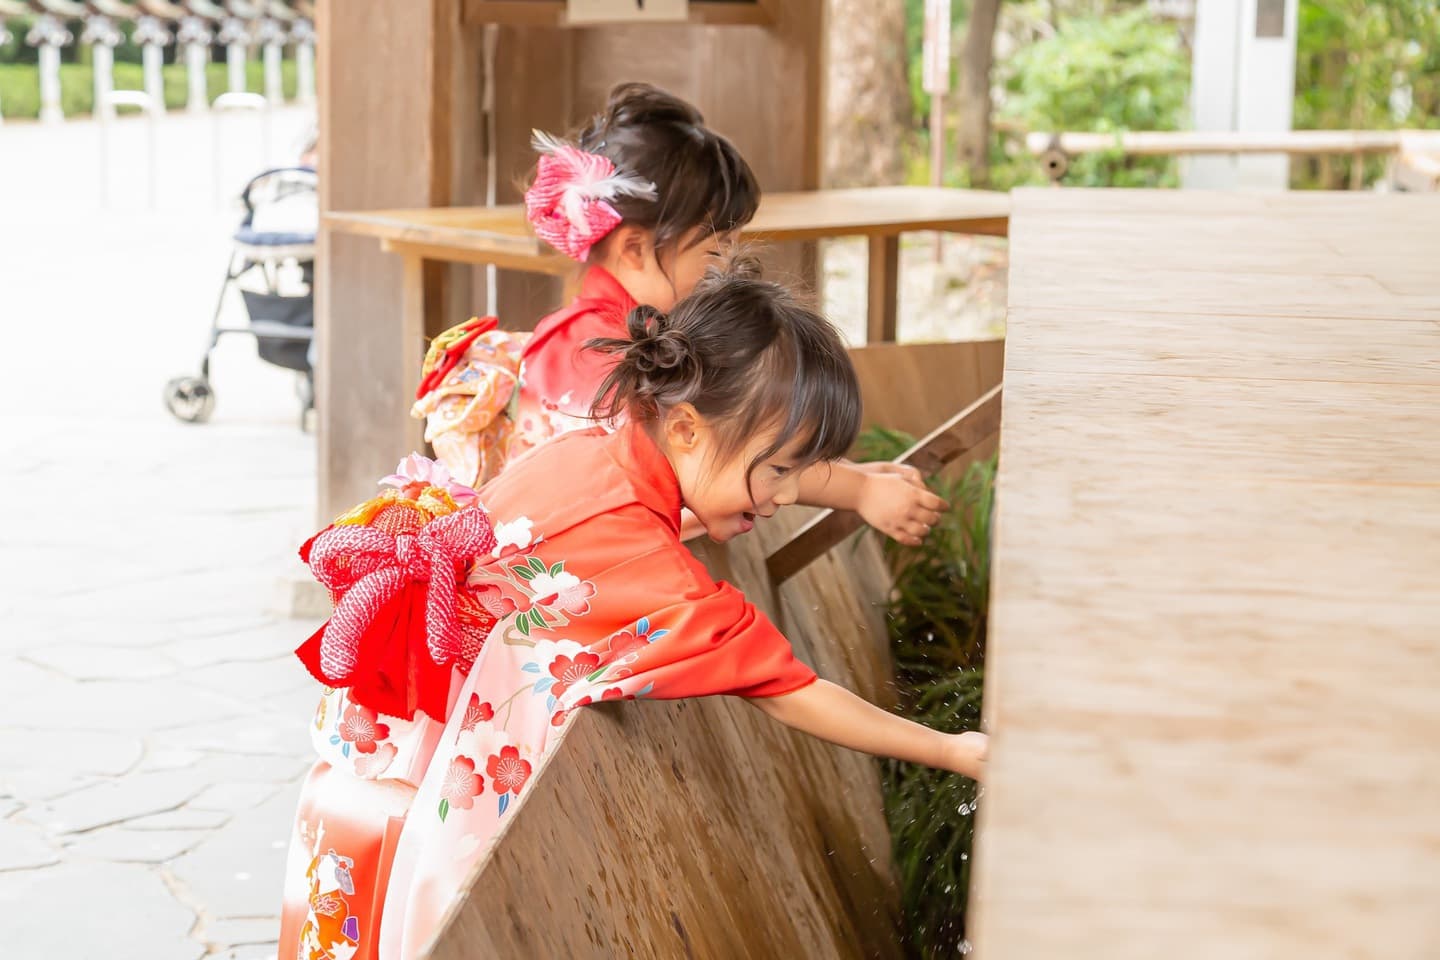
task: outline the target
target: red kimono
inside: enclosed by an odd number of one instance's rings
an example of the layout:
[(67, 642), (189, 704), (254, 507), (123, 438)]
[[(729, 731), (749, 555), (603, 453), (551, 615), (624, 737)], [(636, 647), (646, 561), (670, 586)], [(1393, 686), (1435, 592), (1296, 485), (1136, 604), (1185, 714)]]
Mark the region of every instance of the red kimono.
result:
[(667, 460), (641, 428), (627, 425), (612, 435), (598, 428), (564, 435), (517, 462), (479, 494), (493, 521), (496, 547), (470, 567), (465, 590), (497, 620), (471, 663), (456, 662), (449, 718), (443, 725), (418, 713), (412, 722), (383, 717), (332, 690), (315, 728), (323, 759), (307, 783), (293, 843), (280, 956), (417, 958), (437, 933), (440, 921), (518, 803), (575, 708), (604, 699), (671, 698), (725, 694), (760, 697), (791, 693), (816, 679), (774, 626), (731, 585), (715, 582), (678, 540), (681, 501), (678, 483)]

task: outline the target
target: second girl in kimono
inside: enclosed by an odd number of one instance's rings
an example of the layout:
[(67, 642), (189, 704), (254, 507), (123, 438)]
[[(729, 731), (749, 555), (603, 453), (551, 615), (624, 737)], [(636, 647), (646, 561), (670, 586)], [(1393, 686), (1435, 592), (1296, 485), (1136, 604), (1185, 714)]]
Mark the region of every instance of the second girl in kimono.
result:
[(616, 358), (601, 386), (595, 414), (624, 424), (567, 433), (523, 457), (477, 494), (416, 462), (385, 494), (341, 518), (307, 545), (309, 564), (338, 600), (334, 617), (299, 653), (314, 675), (337, 690), (314, 732), (325, 757), (306, 783), (293, 840), (280, 956), (421, 957), (478, 862), (486, 856), (575, 710), (603, 700), (741, 696), (778, 721), (845, 747), (980, 776), (987, 745), (982, 734), (947, 735), (899, 718), (814, 675), (772, 623), (732, 586), (714, 580), (680, 541), (681, 511), (687, 508), (713, 539), (726, 542), (799, 497), (805, 471), (834, 462), (852, 445), (860, 424), (860, 394), (847, 352), (830, 324), (742, 261), (706, 280), (669, 315), (643, 306), (630, 312), (624, 335), (595, 345)]
[[(666, 313), (684, 298), (757, 211), (761, 191), (748, 164), (729, 140), (707, 127), (695, 106), (647, 83), (624, 83), (612, 90), (607, 106), (568, 141), (536, 133), (535, 145), (540, 154), (526, 198), (528, 218), (538, 237), (583, 268), (579, 295), (570, 305), (542, 319), (532, 335), (500, 330), (496, 318), (477, 318), (444, 333), (431, 345), (413, 413), (427, 419), (426, 438), (457, 480), (475, 485), (496, 476), (508, 461), (565, 432), (592, 427), (591, 403), (616, 357), (584, 349), (591, 338), (625, 338), (628, 312), (640, 304)], [(860, 465), (841, 462), (801, 477), (798, 503), (857, 511), (868, 524), (902, 543), (917, 545), (937, 521), (946, 504), (925, 486), (913, 468), (883, 463)], [(687, 516), (686, 537), (704, 531)]]

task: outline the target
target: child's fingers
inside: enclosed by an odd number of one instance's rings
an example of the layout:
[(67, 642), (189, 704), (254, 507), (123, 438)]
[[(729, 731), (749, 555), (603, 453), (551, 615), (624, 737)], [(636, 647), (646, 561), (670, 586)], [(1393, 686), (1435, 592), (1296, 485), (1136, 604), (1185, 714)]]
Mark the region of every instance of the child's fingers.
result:
[(922, 507), (931, 511), (938, 512), (942, 512), (948, 510), (950, 505), (942, 498), (928, 491), (928, 488), (926, 492), (918, 501)]
[(913, 512), (910, 518), (913, 522), (923, 525), (927, 531), (939, 524), (942, 515), (932, 510), (919, 510)]

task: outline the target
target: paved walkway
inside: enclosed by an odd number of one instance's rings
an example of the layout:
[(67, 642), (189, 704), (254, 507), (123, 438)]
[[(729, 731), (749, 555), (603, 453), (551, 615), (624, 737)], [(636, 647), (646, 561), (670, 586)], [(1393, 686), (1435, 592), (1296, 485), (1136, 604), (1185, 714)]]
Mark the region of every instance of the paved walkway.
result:
[[(196, 428), (173, 421), (161, 406), (161, 385), (197, 363), (236, 217), (213, 209), (208, 178), (199, 174), (169, 180), (158, 214), (142, 213), (134, 196), (103, 216), (75, 180), (93, 173), (93, 155), (78, 151), (95, 132), (78, 123), (46, 139), (38, 128), (0, 127), (0, 171), (8, 178), (0, 228), (0, 454), (5, 465), (0, 545), (0, 950), (6, 960), (99, 957), (115, 960), (191, 960), (204, 956), (245, 960), (273, 956), (285, 839), (308, 749), (304, 732), (315, 688), (288, 653), (316, 624), (284, 619), (279, 582), (299, 567), (293, 551), (313, 522), (314, 440), (298, 431), (292, 376), (256, 360), (252, 343), (233, 337), (215, 356), (217, 409), (212, 423)], [(193, 122), (168, 129), (171, 142), (208, 160), (209, 124)], [(135, 180), (134, 166), (118, 165), (116, 180)]]

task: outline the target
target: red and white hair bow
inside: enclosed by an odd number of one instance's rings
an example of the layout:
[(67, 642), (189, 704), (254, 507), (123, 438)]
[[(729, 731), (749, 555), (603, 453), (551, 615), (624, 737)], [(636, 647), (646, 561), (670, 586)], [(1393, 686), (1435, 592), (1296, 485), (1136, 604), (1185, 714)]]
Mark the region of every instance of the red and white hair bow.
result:
[(649, 199), (657, 199), (656, 185), (640, 177), (618, 171), (610, 159), (602, 155), (585, 151), (539, 131), (533, 131), (532, 145), (540, 154), (536, 178), (525, 194), (527, 217), (539, 237), (552, 247), (577, 261), (584, 262), (592, 246), (612, 231), (623, 219), (610, 202), (621, 196)]

